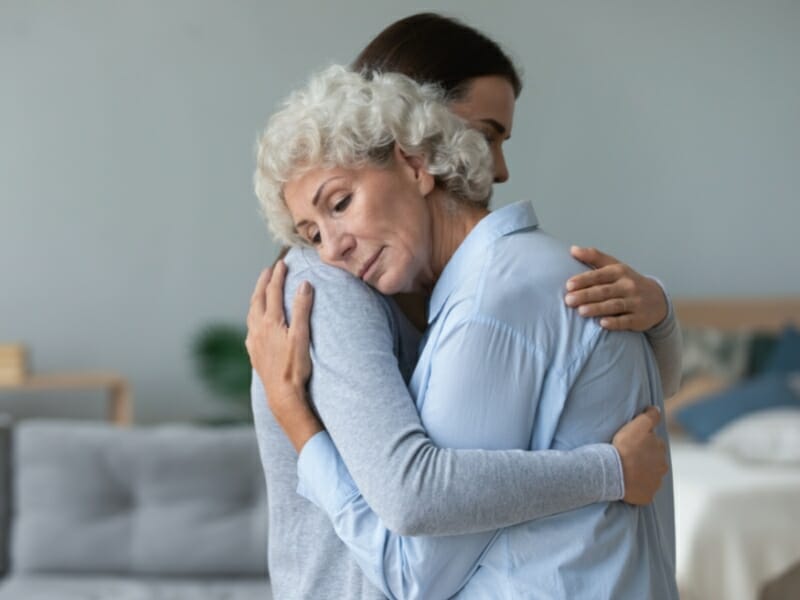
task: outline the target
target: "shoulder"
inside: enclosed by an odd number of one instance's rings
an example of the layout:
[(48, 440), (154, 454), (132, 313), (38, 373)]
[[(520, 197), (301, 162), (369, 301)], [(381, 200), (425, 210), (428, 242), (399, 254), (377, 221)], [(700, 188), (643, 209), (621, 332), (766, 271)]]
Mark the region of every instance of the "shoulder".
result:
[(318, 340), (328, 332), (335, 338), (348, 332), (361, 331), (394, 331), (396, 327), (396, 316), (388, 299), (345, 271), (325, 264), (319, 258), (314, 250), (307, 248), (292, 248), (284, 259), (288, 268), (284, 296), (284, 300), (287, 311), (289, 311), (298, 286), (304, 281), (308, 281), (314, 289), (314, 300), (311, 318), (314, 338)]
[(498, 239), (488, 255), (475, 298), (474, 314), (478, 318), (500, 324), (517, 335), (529, 345), (545, 352), (566, 342), (580, 346), (591, 346), (602, 329), (594, 319), (585, 319), (564, 303), (566, 280), (588, 268), (571, 257), (568, 246), (539, 229), (518, 232)]
[(316, 252), (311, 249), (295, 247), (291, 249), (284, 259), (287, 266), (287, 275), (285, 289), (285, 299), (287, 303), (294, 295), (295, 289), (304, 281), (311, 283), (315, 291), (315, 304), (318, 297), (341, 297), (361, 303), (382, 305), (386, 303), (383, 296), (344, 270), (327, 265), (320, 260)]
[(291, 284), (297, 285), (304, 280), (321, 283), (326, 282), (334, 286), (357, 289), (367, 288), (365, 284), (342, 269), (330, 266), (322, 262), (317, 253), (313, 249), (302, 247), (292, 247), (284, 258), (287, 269), (287, 288)]
[(495, 245), (493, 258), (501, 267), (510, 271), (521, 284), (528, 282), (534, 283), (538, 286), (546, 286), (564, 289), (566, 281), (569, 277), (588, 270), (587, 266), (574, 259), (570, 253), (568, 245), (538, 228), (537, 229), (521, 231), (498, 239)]
[[(550, 319), (553, 312), (561, 313), (565, 306), (563, 298), (566, 292), (565, 281), (588, 268), (572, 258), (566, 245), (540, 230), (523, 231), (502, 237), (493, 244), (482, 273), (478, 296), (481, 311), (497, 315), (521, 313), (528, 320)], [(578, 314), (571, 310), (569, 314)]]

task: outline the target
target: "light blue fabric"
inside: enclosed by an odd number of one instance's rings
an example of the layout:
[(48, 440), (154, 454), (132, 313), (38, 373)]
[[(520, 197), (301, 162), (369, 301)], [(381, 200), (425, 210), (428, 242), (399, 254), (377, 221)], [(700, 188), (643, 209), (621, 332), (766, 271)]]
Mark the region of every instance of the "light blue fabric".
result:
[[(564, 281), (585, 268), (570, 258), (567, 248), (540, 230), (531, 205), (519, 202), (491, 213), (474, 228), (447, 265), (433, 291), (429, 308), (429, 327), (410, 385), (420, 416), (432, 440), (442, 447), (502, 449), (568, 449), (596, 442), (609, 442), (616, 430), (650, 404), (664, 408), (657, 366), (645, 337), (637, 333), (604, 331), (594, 320), (585, 320), (563, 303)], [(678, 598), (674, 572), (674, 529), (672, 481), (668, 475), (653, 504), (639, 508), (619, 502), (605, 502), (500, 530), (467, 536), (399, 538), (387, 530), (358, 495), (326, 434), (318, 434), (304, 449), (299, 461), (299, 492), (327, 511), (339, 536), (354, 553), (365, 574), (390, 597), (446, 598), (459, 590), (461, 598)], [(448, 578), (447, 563), (468, 560), (466, 576)]]

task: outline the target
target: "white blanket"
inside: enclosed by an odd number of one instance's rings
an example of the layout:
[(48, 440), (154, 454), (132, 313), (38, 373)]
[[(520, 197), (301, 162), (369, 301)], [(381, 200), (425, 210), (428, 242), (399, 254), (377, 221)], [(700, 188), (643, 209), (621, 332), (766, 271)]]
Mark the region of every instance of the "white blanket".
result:
[(672, 440), (672, 453), (676, 507), (677, 576), (682, 600), (756, 600), (762, 586), (800, 561), (800, 467), (743, 463), (720, 450), (680, 439)]

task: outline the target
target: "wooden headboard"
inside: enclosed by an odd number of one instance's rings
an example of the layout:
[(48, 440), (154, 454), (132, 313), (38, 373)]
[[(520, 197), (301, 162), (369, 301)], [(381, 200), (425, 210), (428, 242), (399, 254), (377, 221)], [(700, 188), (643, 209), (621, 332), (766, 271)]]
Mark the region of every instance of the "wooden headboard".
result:
[(794, 297), (746, 299), (675, 299), (674, 304), (680, 324), (684, 327), (705, 327), (723, 330), (753, 330), (777, 332), (790, 323), (800, 328), (800, 297)]

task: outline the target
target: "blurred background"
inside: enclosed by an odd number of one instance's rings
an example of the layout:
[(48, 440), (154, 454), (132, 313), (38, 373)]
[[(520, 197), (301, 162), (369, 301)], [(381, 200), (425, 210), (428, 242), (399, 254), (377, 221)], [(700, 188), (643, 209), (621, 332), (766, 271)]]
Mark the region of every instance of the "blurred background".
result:
[[(506, 146), (512, 180), (496, 190), (494, 204), (531, 199), (545, 228), (568, 242), (596, 246), (661, 279), (676, 297), (771, 296), (800, 293), (795, 242), (800, 213), (800, 4), (794, 1), (562, 2), (522, 2), (350, 0), (338, 3), (191, 0), (118, 2), (2, 0), (0, 16), (0, 340), (27, 344), (33, 371), (110, 370), (124, 374), (133, 385), (137, 422), (217, 418), (228, 410), (198, 378), (191, 355), (191, 342), (209, 322), (242, 323), (255, 278), (278, 254), (259, 215), (251, 184), (256, 136), (281, 99), (315, 69), (332, 62), (348, 62), (369, 39), (393, 19), (430, 8), (462, 19), (498, 40), (524, 70), (525, 87), (518, 103), (512, 139)], [(84, 393), (53, 399), (51, 393), (30, 392), (21, 401), (3, 394), (4, 405), (18, 414), (61, 411), (89, 414), (103, 405)]]

